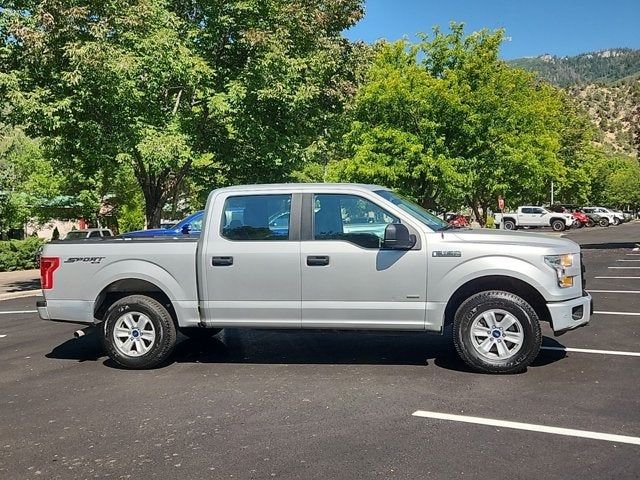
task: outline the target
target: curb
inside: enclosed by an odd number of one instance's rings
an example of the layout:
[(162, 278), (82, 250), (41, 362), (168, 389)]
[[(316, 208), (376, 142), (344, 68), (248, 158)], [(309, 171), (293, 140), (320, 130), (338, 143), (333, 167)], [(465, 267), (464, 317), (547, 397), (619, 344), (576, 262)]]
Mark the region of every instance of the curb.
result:
[(37, 296), (41, 296), (43, 292), (39, 289), (35, 290), (30, 290), (10, 293), (0, 294), (0, 301), (14, 299), (30, 297)]

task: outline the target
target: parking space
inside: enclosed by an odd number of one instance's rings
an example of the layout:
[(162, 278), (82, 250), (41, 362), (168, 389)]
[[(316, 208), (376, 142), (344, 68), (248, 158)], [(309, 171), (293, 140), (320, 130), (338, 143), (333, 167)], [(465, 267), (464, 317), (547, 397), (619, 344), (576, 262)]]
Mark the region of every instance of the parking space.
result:
[(450, 338), (424, 334), (304, 332), (226, 330), (218, 337), (203, 343), (185, 339), (179, 344), (172, 364), (153, 371), (129, 371), (118, 369), (103, 356), (97, 334), (72, 340), (74, 326), (40, 321), (34, 311), (35, 298), (0, 301), (0, 417), (0, 478), (85, 478), (108, 475), (115, 478), (284, 478), (317, 479), (402, 478), (527, 478), (566, 479), (639, 478), (640, 465), (640, 269), (609, 267), (631, 266), (640, 256), (633, 248), (640, 240), (640, 223), (630, 223), (614, 228), (570, 230), (566, 236), (582, 244), (587, 272), (587, 287), (594, 297), (596, 313), (590, 325), (556, 338), (545, 325), (544, 349), (526, 373), (508, 376), (479, 375), (468, 371), (452, 349)]

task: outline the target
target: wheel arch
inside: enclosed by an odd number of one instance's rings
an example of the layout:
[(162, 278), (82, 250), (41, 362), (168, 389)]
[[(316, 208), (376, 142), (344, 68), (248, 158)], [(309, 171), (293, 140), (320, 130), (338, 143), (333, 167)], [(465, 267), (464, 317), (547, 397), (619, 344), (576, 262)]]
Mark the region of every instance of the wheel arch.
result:
[(475, 294), (483, 291), (494, 290), (500, 290), (509, 292), (519, 296), (529, 303), (536, 312), (541, 320), (549, 321), (550, 317), (550, 313), (546, 305), (546, 301), (540, 292), (530, 284), (520, 279), (505, 275), (489, 275), (472, 279), (460, 286), (449, 299), (445, 308), (444, 317), (444, 323), (445, 327), (453, 323), (454, 315), (458, 308), (466, 299)]
[(148, 280), (134, 277), (128, 277), (115, 280), (102, 289), (95, 300), (94, 307), (94, 318), (102, 321), (110, 306), (122, 298), (132, 295), (143, 295), (154, 299), (161, 303), (168, 310), (177, 326), (177, 314), (172, 301), (164, 290), (154, 283)]

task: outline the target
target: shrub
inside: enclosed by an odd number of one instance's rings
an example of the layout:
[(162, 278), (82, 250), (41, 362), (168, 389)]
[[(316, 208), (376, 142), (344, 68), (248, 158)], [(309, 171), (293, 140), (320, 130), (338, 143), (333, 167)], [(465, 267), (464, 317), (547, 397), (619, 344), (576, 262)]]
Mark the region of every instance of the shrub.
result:
[(37, 255), (40, 248), (43, 245), (44, 241), (36, 237), (32, 237), (25, 240), (18, 240), (0, 241), (0, 272), (5, 271), (11, 271), (38, 268), (37, 259)]

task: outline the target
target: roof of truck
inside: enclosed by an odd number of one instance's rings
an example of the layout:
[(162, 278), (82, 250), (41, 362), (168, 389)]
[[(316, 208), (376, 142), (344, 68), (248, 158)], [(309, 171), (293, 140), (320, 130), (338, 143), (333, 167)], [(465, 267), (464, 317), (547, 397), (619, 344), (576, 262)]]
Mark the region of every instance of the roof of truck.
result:
[(372, 191), (381, 190), (387, 190), (387, 187), (377, 185), (350, 183), (282, 183), (278, 184), (258, 184), (240, 185), (224, 187), (217, 190), (221, 192), (232, 191), (243, 191), (252, 190), (250, 191), (260, 190), (285, 189), (301, 191), (313, 191), (330, 189), (338, 187), (351, 188), (358, 188)]

